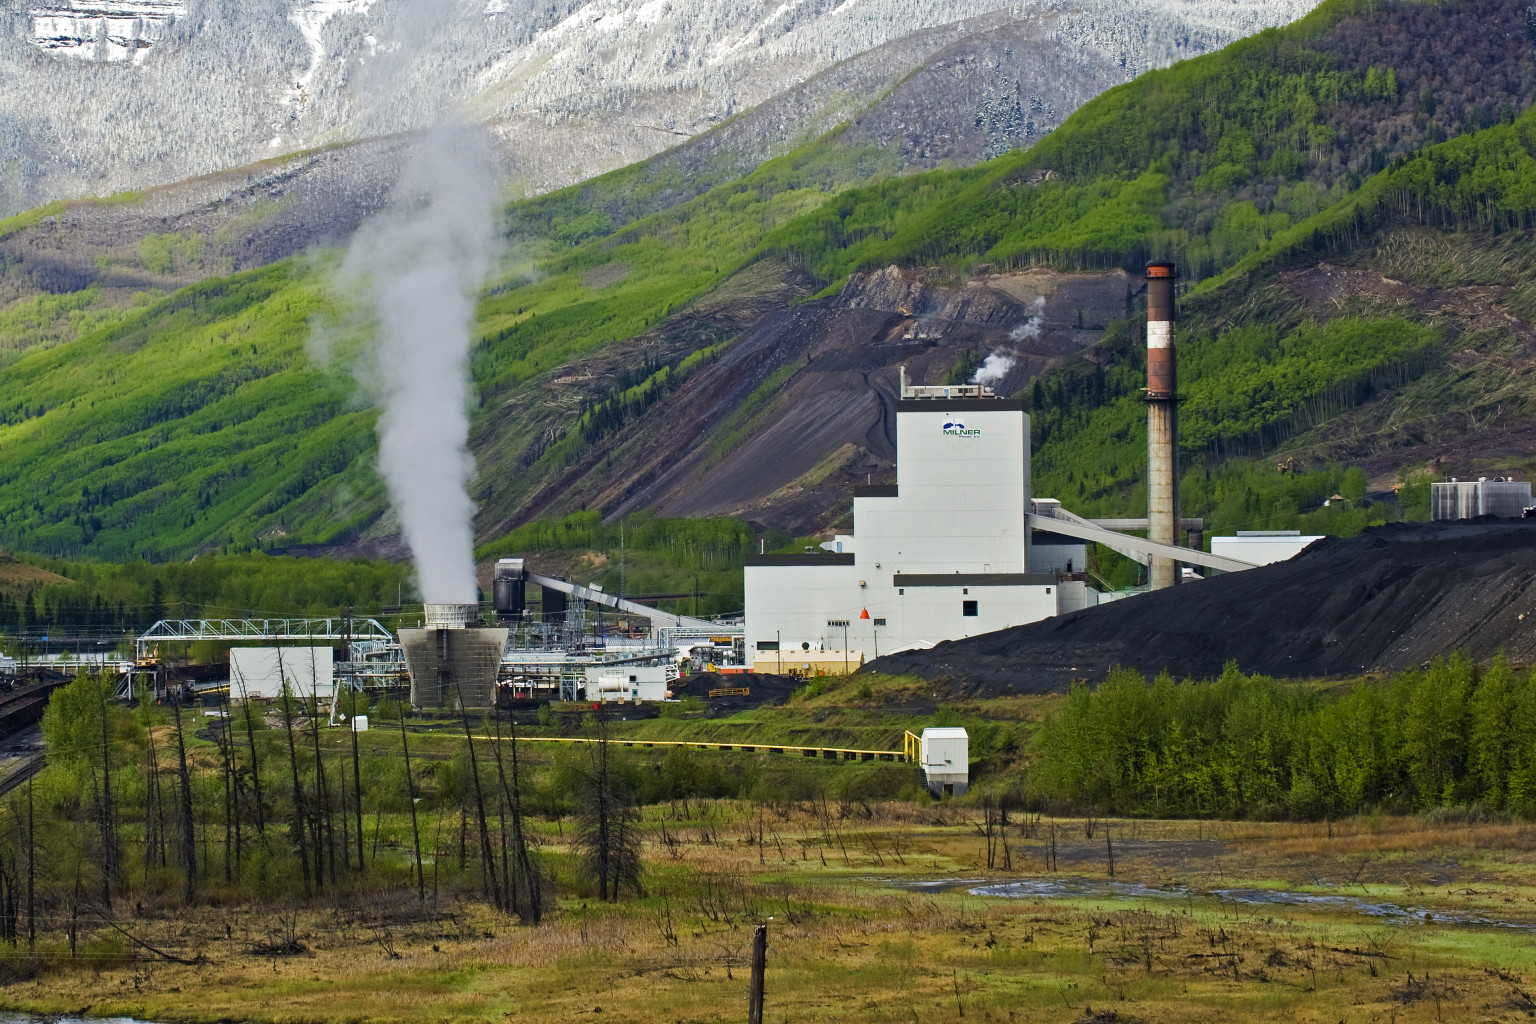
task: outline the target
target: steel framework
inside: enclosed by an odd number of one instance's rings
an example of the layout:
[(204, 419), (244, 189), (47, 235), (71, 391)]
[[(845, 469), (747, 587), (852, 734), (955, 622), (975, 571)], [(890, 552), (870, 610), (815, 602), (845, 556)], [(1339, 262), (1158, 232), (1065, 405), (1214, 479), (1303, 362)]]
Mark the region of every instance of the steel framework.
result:
[(136, 639), (136, 655), (142, 661), (148, 646), (159, 641), (232, 640), (332, 640), (356, 643), (394, 644), (396, 638), (381, 624), (373, 618), (296, 618), (290, 619), (206, 619), (159, 620)]

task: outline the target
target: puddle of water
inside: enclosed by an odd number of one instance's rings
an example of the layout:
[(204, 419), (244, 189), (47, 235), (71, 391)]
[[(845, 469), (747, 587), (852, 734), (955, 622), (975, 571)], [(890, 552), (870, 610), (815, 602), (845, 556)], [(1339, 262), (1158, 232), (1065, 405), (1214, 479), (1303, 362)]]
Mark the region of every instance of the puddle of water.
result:
[(1310, 907), (1339, 909), (1398, 923), (1412, 922), (1494, 927), (1536, 933), (1536, 925), (1499, 919), (1468, 912), (1433, 910), (1343, 895), (1249, 888), (1199, 890), (1182, 886), (1154, 887), (1136, 883), (1079, 878), (1026, 878), (1007, 882), (973, 885), (970, 879), (940, 880), (922, 883), (924, 892), (963, 888), (972, 895), (1003, 898), (1062, 899), (1099, 897), (1134, 900), (1203, 899), (1215, 898), (1244, 905)]

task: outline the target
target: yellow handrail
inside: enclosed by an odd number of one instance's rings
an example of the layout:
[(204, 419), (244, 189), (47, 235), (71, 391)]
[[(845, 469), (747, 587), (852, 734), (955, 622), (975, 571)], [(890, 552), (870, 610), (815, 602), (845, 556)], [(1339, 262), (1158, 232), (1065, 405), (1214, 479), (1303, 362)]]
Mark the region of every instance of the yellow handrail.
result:
[[(717, 742), (612, 738), (608, 741), (614, 745), (630, 747), (681, 747), (752, 752), (786, 753), (796, 752), (806, 756), (820, 756), (833, 760), (840, 755), (844, 760), (865, 759), (890, 759), (896, 761), (911, 760), (906, 751), (873, 750), (857, 748), (799, 746), (758, 742)], [(519, 735), (516, 739), (521, 742), (589, 743), (599, 742), (593, 737), (552, 737)], [(474, 736), (476, 740), (494, 740), (492, 736)]]

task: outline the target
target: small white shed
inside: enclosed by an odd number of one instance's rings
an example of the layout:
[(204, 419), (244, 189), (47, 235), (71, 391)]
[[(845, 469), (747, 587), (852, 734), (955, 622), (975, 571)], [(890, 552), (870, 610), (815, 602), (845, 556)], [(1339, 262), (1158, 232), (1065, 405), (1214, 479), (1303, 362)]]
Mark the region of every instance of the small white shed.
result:
[(933, 795), (963, 795), (968, 787), (968, 735), (965, 729), (957, 727), (929, 727), (923, 729), (920, 738), (919, 762), (924, 781)]

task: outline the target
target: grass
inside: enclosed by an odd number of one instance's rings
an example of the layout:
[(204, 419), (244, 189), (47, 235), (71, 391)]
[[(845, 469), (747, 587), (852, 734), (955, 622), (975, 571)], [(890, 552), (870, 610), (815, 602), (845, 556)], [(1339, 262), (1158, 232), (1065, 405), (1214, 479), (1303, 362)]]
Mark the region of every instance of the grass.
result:
[[(916, 892), (905, 884), (932, 878), (1037, 876), (1054, 825), (1062, 876), (1101, 880), (1104, 829), (1123, 842), (1116, 879), (1207, 888), (1265, 883), (1292, 885), (1317, 874), (1339, 889), (1358, 868), (1357, 840), (1404, 849), (1404, 859), (1367, 864), (1368, 894), (1446, 909), (1493, 908), (1512, 920), (1531, 921), (1532, 886), (1515, 826), (1437, 827), (1409, 819), (1335, 822), (1330, 840), (1321, 826), (1106, 821), (1081, 821), (1015, 820), (1008, 830), (1016, 871), (988, 870), (972, 813), (945, 805), (879, 804), (842, 820), (805, 804), (777, 814), (736, 803), (707, 803), (646, 814), (647, 895), (608, 907), (569, 889), (544, 926), (521, 929), (477, 903), (465, 878), (424, 906), (363, 891), (337, 897), (333, 908), (303, 911), (249, 904), (181, 908), (150, 898), (119, 922), (160, 951), (205, 957), (196, 967), (165, 962), (104, 937), (73, 962), (61, 952), (44, 966), (22, 955), (0, 956), (0, 969), (12, 974), (0, 1004), (33, 1013), (91, 1012), (153, 1020), (315, 1022), (563, 1021), (591, 1016), (618, 1021), (735, 1019), (742, 1014), (752, 924), (768, 923), (767, 1020), (898, 1022), (913, 1019), (1187, 1021), (1417, 1021), (1524, 1017), (1536, 956), (1522, 933), (1433, 923), (1388, 924), (1328, 908), (1244, 907), (1205, 897), (1176, 900), (981, 898), (960, 888)], [(252, 947), (290, 931), (309, 950), (300, 958), (251, 955)], [(564, 824), (540, 827), (547, 857), (565, 859)]]

